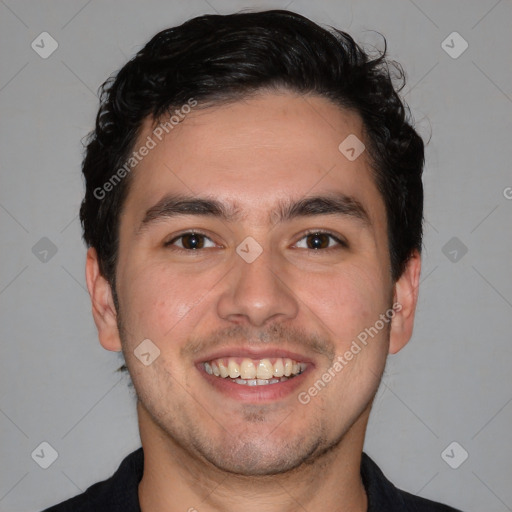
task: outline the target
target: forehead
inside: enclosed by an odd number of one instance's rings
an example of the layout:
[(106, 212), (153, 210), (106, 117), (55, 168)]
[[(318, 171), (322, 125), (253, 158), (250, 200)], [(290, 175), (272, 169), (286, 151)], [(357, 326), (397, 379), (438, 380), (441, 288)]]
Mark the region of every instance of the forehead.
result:
[[(150, 139), (155, 143), (134, 170), (124, 210), (136, 222), (154, 204), (171, 193), (212, 197), (250, 213), (250, 217), (265, 222), (276, 203), (291, 197), (298, 199), (304, 196), (334, 191), (355, 198), (365, 205), (371, 217), (384, 215), (383, 203), (374, 183), (366, 151), (354, 160), (347, 158), (344, 141), (348, 140), (356, 150), (361, 149), (364, 138), (362, 121), (356, 113), (341, 109), (326, 99), (314, 96), (301, 96), (290, 93), (267, 93), (226, 105), (193, 109), (160, 140), (154, 134), (158, 124), (148, 118), (143, 125), (134, 150)], [(239, 217), (247, 220), (247, 214)]]

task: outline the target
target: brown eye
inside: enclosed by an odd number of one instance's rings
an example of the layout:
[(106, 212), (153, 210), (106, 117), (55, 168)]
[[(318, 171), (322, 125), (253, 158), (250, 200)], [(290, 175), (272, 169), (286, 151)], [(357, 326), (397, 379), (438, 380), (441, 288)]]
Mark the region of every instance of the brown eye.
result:
[[(206, 247), (214, 247), (215, 245), (209, 238), (202, 234), (198, 233), (191, 232), (189, 233), (185, 233), (175, 238), (169, 242), (164, 245), (169, 246), (175, 246), (179, 248), (184, 250), (191, 251), (205, 248)], [(208, 241), (211, 245), (206, 245)]]
[(307, 244), (308, 249), (323, 249), (329, 247), (329, 235), (322, 233), (313, 233), (315, 234), (310, 234), (306, 236)]
[(335, 236), (327, 232), (312, 232), (305, 235), (296, 245), (297, 247), (306, 249), (310, 250), (329, 249), (337, 249), (347, 247), (346, 243)]
[(183, 236), (182, 237), (182, 244), (185, 249), (191, 249), (191, 250), (203, 248), (204, 244), (204, 238), (202, 235), (194, 234), (188, 234)]

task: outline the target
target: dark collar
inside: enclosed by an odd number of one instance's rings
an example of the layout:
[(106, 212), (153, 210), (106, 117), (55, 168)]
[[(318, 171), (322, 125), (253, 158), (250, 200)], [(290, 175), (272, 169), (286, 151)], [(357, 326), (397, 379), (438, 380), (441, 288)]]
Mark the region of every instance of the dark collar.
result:
[[(89, 487), (84, 493), (45, 511), (51, 512), (141, 512), (138, 495), (138, 486), (143, 476), (144, 462), (143, 448), (139, 448), (124, 459), (118, 469), (112, 477)], [(367, 512), (459, 512), (454, 509), (413, 495), (396, 488), (383, 474), (377, 465), (373, 462), (369, 456), (363, 453), (361, 463), (361, 475), (368, 499), (368, 507)]]

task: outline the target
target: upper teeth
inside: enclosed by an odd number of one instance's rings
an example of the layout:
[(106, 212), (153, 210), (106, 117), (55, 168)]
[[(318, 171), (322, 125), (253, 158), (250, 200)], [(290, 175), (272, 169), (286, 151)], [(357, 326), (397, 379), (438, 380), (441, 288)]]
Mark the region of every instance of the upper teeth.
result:
[(288, 358), (276, 358), (274, 362), (267, 358), (259, 360), (254, 360), (247, 358), (241, 360), (233, 357), (212, 360), (204, 363), (205, 371), (211, 375), (219, 376), (225, 378), (229, 377), (233, 379), (239, 378), (244, 379), (271, 379), (275, 377), (286, 377), (299, 374), (305, 370), (307, 365)]

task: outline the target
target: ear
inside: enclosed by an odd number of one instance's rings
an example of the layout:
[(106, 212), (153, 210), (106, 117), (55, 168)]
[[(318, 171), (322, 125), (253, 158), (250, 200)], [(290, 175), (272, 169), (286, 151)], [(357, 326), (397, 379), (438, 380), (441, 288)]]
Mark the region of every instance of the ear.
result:
[(412, 336), (415, 312), (418, 297), (421, 266), (421, 258), (419, 252), (415, 251), (408, 260), (405, 270), (395, 284), (394, 291), (393, 306), (395, 313), (391, 323), (389, 354), (394, 354), (401, 350), (407, 343)]
[(86, 281), (92, 304), (92, 313), (98, 332), (99, 339), (101, 344), (105, 349), (113, 351), (121, 351), (121, 342), (117, 325), (117, 316), (110, 284), (101, 273), (100, 270), (97, 252), (94, 248), (90, 248), (87, 253), (86, 266)]

